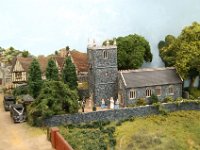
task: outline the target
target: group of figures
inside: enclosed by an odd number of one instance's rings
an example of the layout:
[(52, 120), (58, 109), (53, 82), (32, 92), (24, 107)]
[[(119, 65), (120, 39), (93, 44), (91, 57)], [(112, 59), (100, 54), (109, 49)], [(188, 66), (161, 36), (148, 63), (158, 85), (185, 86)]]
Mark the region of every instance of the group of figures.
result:
[(115, 102), (112, 96), (109, 100), (108, 98), (105, 102), (105, 99), (101, 99), (101, 107), (102, 109), (106, 108), (113, 109), (119, 109), (119, 102), (118, 98)]

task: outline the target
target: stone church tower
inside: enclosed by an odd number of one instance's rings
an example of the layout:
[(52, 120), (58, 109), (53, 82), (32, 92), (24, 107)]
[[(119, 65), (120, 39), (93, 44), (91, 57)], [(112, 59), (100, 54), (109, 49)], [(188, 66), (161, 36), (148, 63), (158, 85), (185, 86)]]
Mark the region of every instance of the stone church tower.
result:
[(104, 100), (109, 99), (112, 97), (115, 99), (117, 98), (117, 79), (118, 75), (117, 60), (117, 49), (116, 42), (114, 42), (114, 45), (109, 45), (108, 41), (106, 45), (107, 46), (99, 46), (101, 47), (96, 46), (95, 41), (93, 44), (88, 46), (87, 50), (89, 66), (88, 76), (89, 86), (89, 93), (93, 101), (96, 105), (100, 105), (102, 97)]

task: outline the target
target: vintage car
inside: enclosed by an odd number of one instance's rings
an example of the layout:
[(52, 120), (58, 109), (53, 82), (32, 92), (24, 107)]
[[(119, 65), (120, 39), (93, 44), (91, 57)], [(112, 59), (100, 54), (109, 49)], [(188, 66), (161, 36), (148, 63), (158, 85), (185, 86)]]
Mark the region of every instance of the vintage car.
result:
[(11, 110), (10, 109), (10, 107), (11, 105), (16, 103), (16, 100), (14, 96), (4, 96), (3, 105), (4, 103), (4, 109), (7, 111)]
[(26, 117), (25, 110), (24, 106), (21, 104), (13, 104), (12, 106), (11, 104), (10, 111), (10, 115), (14, 122), (15, 123), (20, 122), (18, 123), (26, 121)]

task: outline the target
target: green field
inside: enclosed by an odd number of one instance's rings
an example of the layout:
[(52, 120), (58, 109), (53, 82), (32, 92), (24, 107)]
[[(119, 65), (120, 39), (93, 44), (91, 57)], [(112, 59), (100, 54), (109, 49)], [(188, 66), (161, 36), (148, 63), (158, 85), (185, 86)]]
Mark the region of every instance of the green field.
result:
[(94, 122), (89, 124), (73, 125), (64, 126), (60, 127), (61, 134), (62, 134), (75, 150), (112, 150), (176, 150), (200, 150), (200, 111), (179, 111), (177, 112), (169, 113), (166, 115), (158, 115), (140, 118), (135, 118), (127, 119), (130, 121), (106, 122)]
[(147, 150), (145, 149), (154, 150), (194, 150), (200, 150), (200, 111), (180, 111), (178, 112), (170, 113), (166, 116), (160, 115), (143, 118), (138, 118), (131, 122), (129, 121), (125, 122), (120, 126), (116, 126), (115, 136), (117, 141), (116, 150), (130, 150), (134, 149), (138, 150), (142, 149)]

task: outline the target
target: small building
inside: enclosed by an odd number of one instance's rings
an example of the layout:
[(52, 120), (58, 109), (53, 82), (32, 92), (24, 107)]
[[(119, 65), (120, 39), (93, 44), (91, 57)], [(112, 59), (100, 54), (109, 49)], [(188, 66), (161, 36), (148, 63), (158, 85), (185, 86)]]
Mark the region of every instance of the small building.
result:
[(157, 96), (159, 100), (161, 100), (168, 96), (170, 96), (175, 99), (182, 96), (182, 85), (183, 81), (176, 71), (176, 69), (172, 67), (168, 68), (152, 68), (133, 70), (129, 70), (119, 71), (118, 76), (118, 98), (122, 106), (127, 106), (127, 105), (136, 103), (137, 100), (141, 98), (146, 99), (148, 103), (148, 101), (152, 94), (158, 95)]

